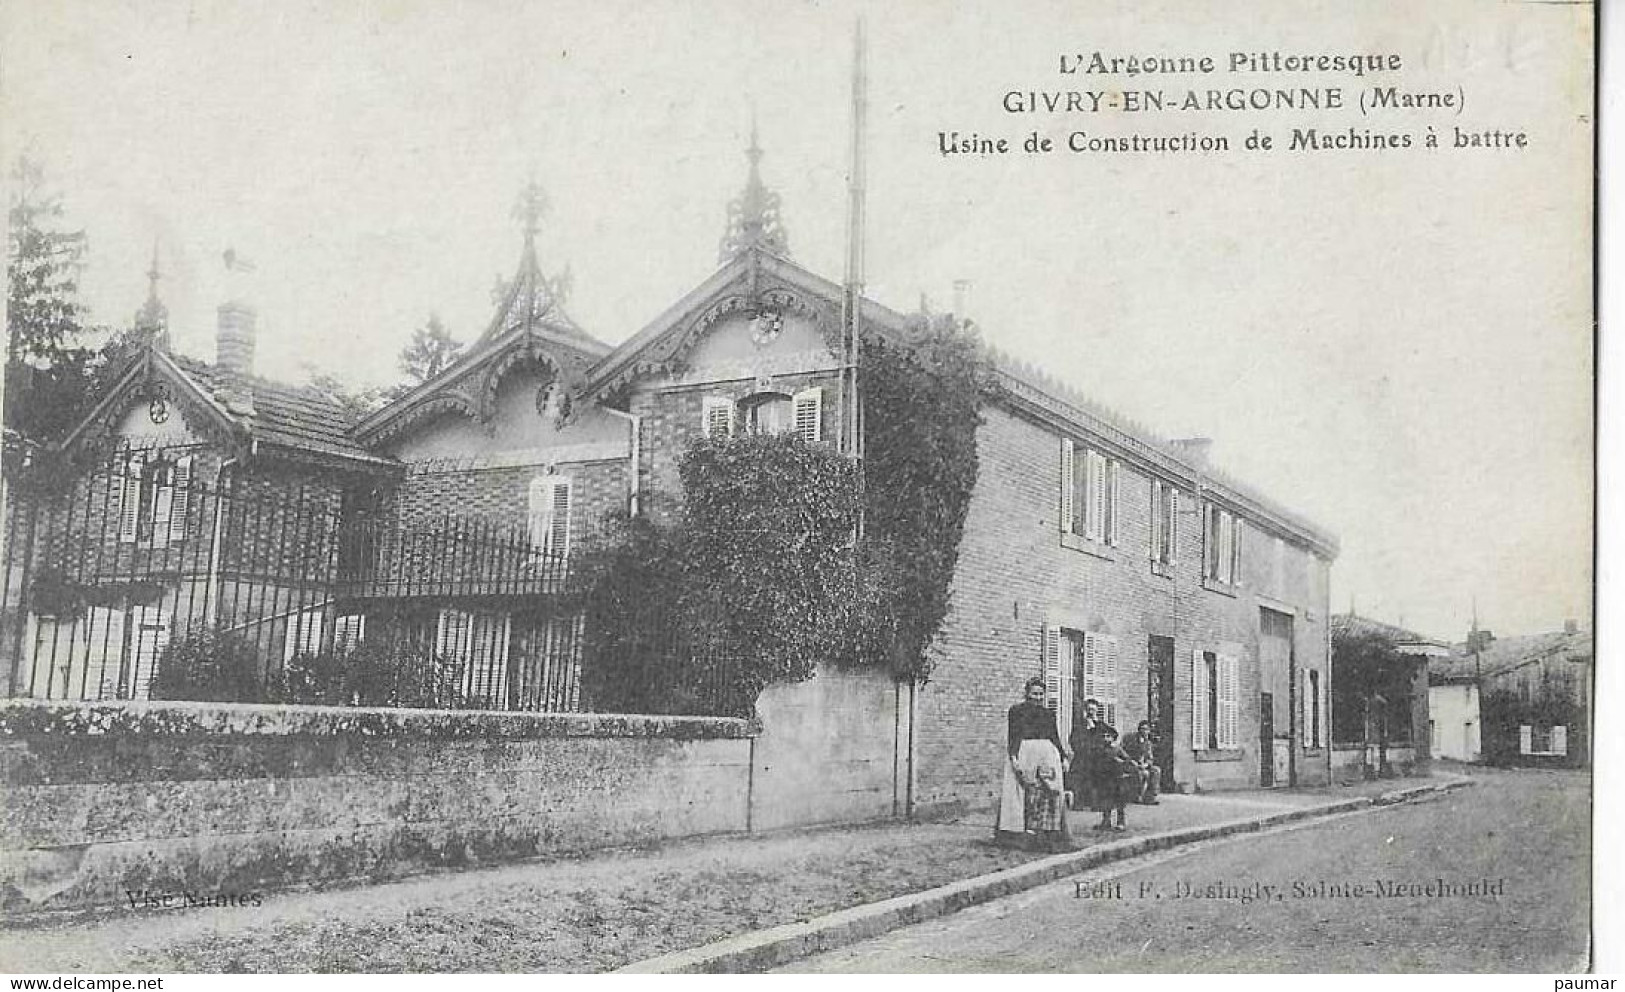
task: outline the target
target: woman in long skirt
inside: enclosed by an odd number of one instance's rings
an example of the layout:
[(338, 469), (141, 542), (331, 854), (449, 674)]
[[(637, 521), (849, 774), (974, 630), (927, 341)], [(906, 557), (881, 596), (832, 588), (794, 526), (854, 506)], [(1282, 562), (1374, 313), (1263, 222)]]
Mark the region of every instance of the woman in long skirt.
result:
[(1066, 838), (1064, 812), (1063, 759), (1071, 756), (1060, 740), (1054, 713), (1044, 706), (1045, 687), (1042, 679), (1034, 678), (1027, 682), (1023, 700), (1009, 710), (1007, 756), (994, 835), (999, 842), (1043, 843), (1053, 847), (1064, 845)]

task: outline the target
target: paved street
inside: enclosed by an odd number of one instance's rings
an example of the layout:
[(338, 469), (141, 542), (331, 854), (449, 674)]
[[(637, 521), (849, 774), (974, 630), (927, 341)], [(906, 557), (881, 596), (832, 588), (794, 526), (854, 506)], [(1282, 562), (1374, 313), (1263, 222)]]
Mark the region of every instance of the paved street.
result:
[[(1478, 786), (1421, 802), (1344, 816), (1306, 826), (1201, 845), (1123, 863), (787, 966), (786, 971), (886, 972), (1019, 971), (1551, 972), (1584, 968), (1588, 949), (1590, 777), (1576, 772), (1477, 772)], [(1453, 889), (1445, 895), (1427, 895), (1425, 886), (1442, 881)]]

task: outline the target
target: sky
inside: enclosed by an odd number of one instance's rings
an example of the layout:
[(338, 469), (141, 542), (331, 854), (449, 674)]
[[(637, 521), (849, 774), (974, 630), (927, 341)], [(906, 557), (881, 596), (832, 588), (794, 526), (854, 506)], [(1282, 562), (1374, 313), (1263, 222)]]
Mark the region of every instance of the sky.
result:
[[(1551, 629), (1591, 611), (1592, 474), (1590, 13), (1584, 7), (1444, 0), (1418, 18), (1408, 4), (1260, 3), (1243, 18), (1221, 3), (991, 3), (501, 2), (214, 3), (23, 0), (0, 7), (0, 152), (34, 157), (91, 245), (82, 291), (93, 320), (123, 325), (141, 304), (155, 242), (176, 348), (209, 359), (228, 246), (255, 262), (259, 372), (296, 381), (315, 369), (361, 385), (396, 381), (395, 355), (432, 312), (466, 342), (490, 320), (492, 284), (516, 266), (522, 239), (512, 209), (526, 180), (538, 181), (552, 201), (538, 240), (544, 269), (572, 273), (571, 314), (606, 343), (623, 341), (714, 270), (727, 202), (741, 187), (753, 113), (796, 260), (836, 280), (842, 276), (852, 26), (861, 12), (869, 39), (868, 280), (870, 295), (897, 308), (949, 308), (954, 280), (970, 280), (967, 310), (988, 340), (1166, 436), (1212, 436), (1214, 462), (1339, 536), (1331, 605), (1456, 640), (1472, 620), (1505, 634)], [(1059, 74), (1060, 56), (1092, 53), (1225, 56), (1232, 51), (1399, 53), (1404, 88), (1458, 94), (1459, 112), (1248, 112), (1164, 115), (1007, 113), (1008, 90), (1342, 87), (1351, 103), (1380, 81), (1336, 74), (1082, 77)], [(1198, 131), (1230, 137), (1233, 150), (1219, 155), (941, 155), (939, 131), (1021, 138), (1034, 129), (1053, 137)], [(1525, 132), (1524, 149), (1248, 152), (1240, 144), (1254, 127), (1284, 142), (1293, 127), (1420, 132), (1432, 123), (1450, 145), (1456, 129)]]

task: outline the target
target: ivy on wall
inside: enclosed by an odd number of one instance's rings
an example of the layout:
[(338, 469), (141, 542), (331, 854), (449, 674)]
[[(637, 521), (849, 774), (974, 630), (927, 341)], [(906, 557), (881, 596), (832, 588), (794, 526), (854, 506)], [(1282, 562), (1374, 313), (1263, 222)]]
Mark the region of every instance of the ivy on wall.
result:
[(852, 641), (857, 662), (887, 667), (901, 678), (927, 682), (933, 664), (932, 647), (948, 613), (951, 585), (979, 464), (975, 442), (983, 404), (995, 388), (978, 340), (963, 321), (921, 313), (912, 317), (906, 341), (897, 342), (869, 334), (863, 343), (861, 376), (865, 434), (864, 487), (865, 540), (860, 552), (861, 609)]
[[(622, 534), (584, 562), (587, 619), (583, 664), (584, 689), (596, 708), (649, 713), (747, 714), (765, 685), (809, 679), (821, 660), (886, 669), (900, 678), (924, 682), (931, 672), (932, 647), (947, 615), (952, 579), (978, 467), (976, 438), (981, 406), (993, 388), (978, 342), (960, 321), (920, 315), (903, 342), (872, 336), (865, 341), (862, 367), (866, 426), (863, 480), (852, 460), (827, 446), (807, 444), (793, 435), (697, 439), (680, 457), (683, 514), (674, 526), (624, 520)], [(860, 507), (865, 522), (857, 540)]]

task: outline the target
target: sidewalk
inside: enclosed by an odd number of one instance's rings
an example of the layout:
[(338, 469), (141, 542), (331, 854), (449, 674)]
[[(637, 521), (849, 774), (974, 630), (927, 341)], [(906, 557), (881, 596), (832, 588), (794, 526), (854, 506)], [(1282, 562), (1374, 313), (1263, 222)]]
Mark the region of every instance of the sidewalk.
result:
[[(749, 939), (772, 928), (815, 920), (846, 909), (862, 915), (873, 905), (1026, 866), (1065, 873), (1067, 865), (1044, 855), (995, 847), (989, 814), (978, 813), (947, 823), (886, 823), (752, 836), (732, 835), (459, 872), (342, 890), (268, 895), (260, 907), (118, 913), (102, 919), (33, 924), (0, 929), (0, 972), (374, 971), (385, 972), (608, 971), (730, 938)], [(1335, 802), (1441, 780), (1399, 779), (1355, 787), (1289, 793), (1270, 790), (1165, 796), (1159, 807), (1130, 806), (1128, 834), (1093, 833), (1088, 813), (1073, 817), (1073, 836), (1085, 850), (1178, 830), (1261, 820)]]

